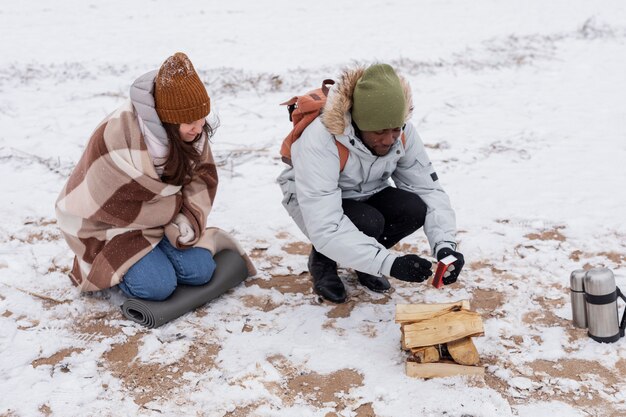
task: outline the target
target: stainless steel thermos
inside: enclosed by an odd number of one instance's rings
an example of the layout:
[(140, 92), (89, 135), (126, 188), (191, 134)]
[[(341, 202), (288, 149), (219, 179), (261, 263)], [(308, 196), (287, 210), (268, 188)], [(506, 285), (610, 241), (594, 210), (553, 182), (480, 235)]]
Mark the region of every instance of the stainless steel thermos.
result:
[(587, 328), (587, 322), (585, 298), (584, 285), (584, 278), (586, 272), (582, 269), (577, 269), (570, 274), (570, 290), (572, 309), (573, 324), (577, 327), (582, 328)]
[(624, 296), (616, 285), (613, 272), (607, 268), (593, 268), (586, 272), (582, 270), (576, 270), (571, 273), (570, 277), (572, 308), (572, 315), (575, 327), (588, 327), (588, 335), (597, 342), (611, 343), (616, 341), (623, 336), (626, 325), (626, 310), (620, 324), (617, 301), (618, 296), (626, 301)]

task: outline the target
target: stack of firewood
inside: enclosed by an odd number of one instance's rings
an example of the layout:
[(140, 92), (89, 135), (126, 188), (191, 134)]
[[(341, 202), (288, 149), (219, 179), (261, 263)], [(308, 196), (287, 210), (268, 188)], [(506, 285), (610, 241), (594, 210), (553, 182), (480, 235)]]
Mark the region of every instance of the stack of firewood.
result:
[(406, 372), (408, 376), (426, 378), (443, 377), (457, 375), (484, 375), (484, 368), (479, 363), (479, 356), (476, 348), (471, 338), (485, 334), (480, 315), (469, 310), (469, 301), (465, 300), (454, 303), (436, 304), (413, 304), (396, 306), (396, 321), (401, 327), (401, 347), (410, 353), (407, 361)]

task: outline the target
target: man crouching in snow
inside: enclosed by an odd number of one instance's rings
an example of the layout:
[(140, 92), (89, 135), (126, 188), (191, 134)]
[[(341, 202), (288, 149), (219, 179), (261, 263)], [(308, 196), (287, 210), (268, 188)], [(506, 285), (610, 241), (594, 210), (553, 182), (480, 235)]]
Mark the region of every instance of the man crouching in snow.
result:
[[(337, 264), (355, 269), (360, 283), (373, 291), (383, 292), (391, 288), (386, 276), (409, 282), (422, 282), (432, 274), (431, 262), (414, 254), (396, 256), (387, 249), (423, 226), (434, 254), (439, 260), (451, 254), (457, 258), (443, 284), (450, 284), (456, 281), (464, 263), (463, 255), (455, 251), (455, 214), (427, 155), (423, 144), (411, 122), (412, 102), (410, 87), (388, 64), (375, 64), (366, 69), (360, 68), (344, 71), (340, 80), (330, 91), (321, 115), (310, 124), (291, 148), (292, 166), (282, 172), (278, 179), (284, 195), (283, 204), (298, 226), (313, 244), (308, 263), (315, 292), (330, 301), (340, 303), (346, 300), (346, 290), (337, 272)], [(349, 154), (342, 171), (340, 165), (339, 144), (347, 147)]]

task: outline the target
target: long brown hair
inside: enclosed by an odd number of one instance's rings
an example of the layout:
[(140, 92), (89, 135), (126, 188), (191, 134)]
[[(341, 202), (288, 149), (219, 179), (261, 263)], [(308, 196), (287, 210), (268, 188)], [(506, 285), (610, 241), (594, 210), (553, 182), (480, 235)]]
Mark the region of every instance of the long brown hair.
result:
[(166, 161), (162, 164), (164, 171), (161, 177), (161, 181), (174, 185), (185, 185), (191, 181), (194, 168), (201, 161), (201, 151), (197, 150), (195, 145), (201, 140), (207, 140), (213, 137), (217, 126), (211, 126), (206, 120), (201, 132), (192, 142), (186, 142), (181, 139), (179, 131), (180, 124), (163, 123), (169, 142), (169, 153)]

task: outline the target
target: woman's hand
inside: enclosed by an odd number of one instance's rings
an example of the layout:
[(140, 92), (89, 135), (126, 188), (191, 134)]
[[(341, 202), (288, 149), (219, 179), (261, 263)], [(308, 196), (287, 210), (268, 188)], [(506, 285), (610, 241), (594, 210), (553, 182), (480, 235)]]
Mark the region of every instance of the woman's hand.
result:
[(178, 239), (180, 243), (185, 244), (191, 242), (195, 238), (195, 234), (194, 230), (186, 216), (180, 213), (174, 218), (173, 223), (180, 231), (180, 235)]

